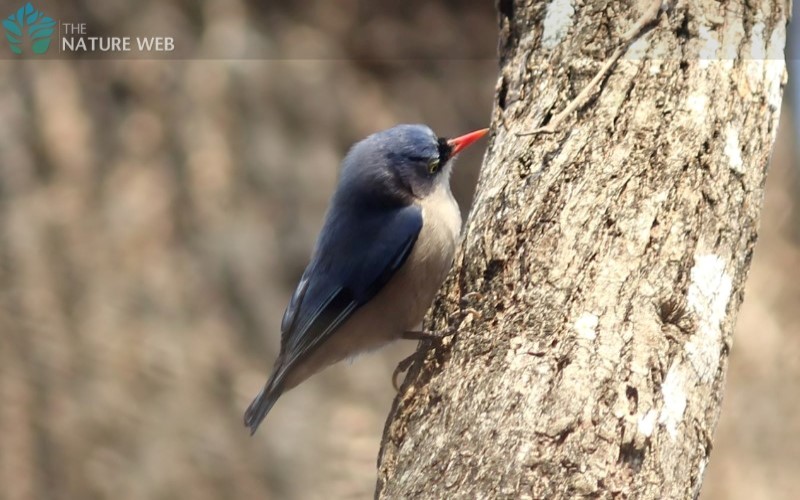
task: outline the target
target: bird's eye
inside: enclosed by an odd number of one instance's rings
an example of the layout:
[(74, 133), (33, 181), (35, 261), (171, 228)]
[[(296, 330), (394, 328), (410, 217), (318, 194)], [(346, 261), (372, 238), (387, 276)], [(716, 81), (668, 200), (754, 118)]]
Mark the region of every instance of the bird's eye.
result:
[(440, 161), (438, 158), (434, 158), (429, 161), (428, 165), (428, 169), (430, 174), (435, 174), (438, 170), (440, 166)]

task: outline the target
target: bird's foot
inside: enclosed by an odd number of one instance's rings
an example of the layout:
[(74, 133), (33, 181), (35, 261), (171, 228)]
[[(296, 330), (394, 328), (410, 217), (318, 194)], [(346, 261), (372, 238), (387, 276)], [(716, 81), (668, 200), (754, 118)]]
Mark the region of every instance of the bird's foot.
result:
[(400, 383), (398, 382), (398, 378), (401, 374), (405, 373), (419, 355), (418, 351), (416, 351), (410, 355), (399, 362), (392, 375), (392, 384), (395, 391), (399, 391), (400, 387)]
[[(440, 343), (445, 339), (451, 337), (458, 331), (454, 329), (449, 329), (443, 332), (413, 331), (407, 331), (402, 334), (401, 338), (407, 340), (428, 341)], [(416, 359), (427, 354), (427, 351), (421, 351), (417, 350), (399, 363), (395, 369), (392, 376), (392, 383), (395, 390), (399, 392), (400, 384), (398, 381), (398, 377), (407, 371)]]
[(415, 330), (405, 331), (400, 337), (405, 340), (428, 341), (440, 341), (455, 334), (457, 330), (453, 329), (449, 329), (442, 332), (434, 332)]

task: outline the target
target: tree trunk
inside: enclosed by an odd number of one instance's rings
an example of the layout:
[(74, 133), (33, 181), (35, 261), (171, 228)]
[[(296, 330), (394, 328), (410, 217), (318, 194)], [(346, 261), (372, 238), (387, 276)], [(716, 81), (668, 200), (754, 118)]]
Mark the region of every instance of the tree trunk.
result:
[[(789, 7), (784, 2), (686, 2), (663, 6), (658, 17), (627, 45), (622, 34), (637, 22), (649, 3), (553, 0), (549, 4), (499, 0), (501, 67), (492, 127), (493, 133), (455, 267), (435, 304), (429, 330), (457, 327), (458, 334), (412, 367), (387, 423), (380, 456), (376, 498), (690, 498), (698, 495), (712, 445), (734, 325), (754, 247), (766, 173), (777, 126), (785, 77), (784, 46)], [(587, 101), (551, 134), (527, 134), (548, 122), (589, 83), (609, 56), (621, 46), (624, 53)]]

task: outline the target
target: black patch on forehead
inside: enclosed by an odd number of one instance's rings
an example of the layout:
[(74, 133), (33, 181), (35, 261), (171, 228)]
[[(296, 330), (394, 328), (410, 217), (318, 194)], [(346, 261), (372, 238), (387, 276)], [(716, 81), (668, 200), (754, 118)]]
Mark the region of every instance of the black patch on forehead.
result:
[(444, 138), (438, 138), (437, 142), (438, 148), (439, 159), (442, 165), (447, 162), (450, 158), (452, 154), (452, 147), (448, 144), (448, 140)]

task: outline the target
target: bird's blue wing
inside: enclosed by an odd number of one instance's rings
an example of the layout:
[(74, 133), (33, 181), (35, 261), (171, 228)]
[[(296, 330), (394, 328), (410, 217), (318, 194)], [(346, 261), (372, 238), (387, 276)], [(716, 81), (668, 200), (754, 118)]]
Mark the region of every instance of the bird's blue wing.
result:
[(423, 224), (422, 212), (419, 207), (413, 205), (399, 208), (388, 208), (383, 210), (343, 211), (329, 218), (315, 253), (293, 295), (282, 320), (281, 358), (284, 373), (319, 346), (360, 307), (374, 297), (405, 262), (413, 248)]
[(253, 434), (283, 391), (283, 380), (289, 371), (328, 339), (354, 312), (377, 294), (405, 262), (413, 249), (423, 224), (422, 210), (415, 206), (359, 209), (353, 206), (340, 207), (328, 216), (315, 252), (292, 297), (282, 320), (281, 351), (275, 368), (266, 384), (245, 412), (244, 421)]

